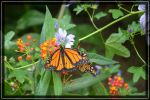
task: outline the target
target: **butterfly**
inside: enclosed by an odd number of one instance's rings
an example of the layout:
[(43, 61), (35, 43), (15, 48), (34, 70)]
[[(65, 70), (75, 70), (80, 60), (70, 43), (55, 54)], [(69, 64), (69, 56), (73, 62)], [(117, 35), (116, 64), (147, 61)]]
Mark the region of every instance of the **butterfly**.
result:
[(90, 65), (89, 59), (88, 58), (86, 54), (84, 53), (82, 53), (75, 49), (69, 48), (63, 48), (61, 45), (59, 49), (58, 49), (50, 56), (49, 57), (46, 61), (45, 66), (44, 64), (45, 68), (49, 68), (53, 70), (59, 71), (68, 70), (70, 71), (78, 69), (79, 70), (82, 72), (90, 72), (94, 75), (96, 75), (96, 69)]
[(99, 73), (97, 69), (91, 65), (91, 63), (89, 61), (87, 54), (82, 52), (83, 53), (80, 52), (81, 55), (83, 60), (87, 62), (82, 64), (78, 66), (77, 66), (80, 71), (83, 72), (91, 72), (91, 74), (93, 74), (95, 76)]

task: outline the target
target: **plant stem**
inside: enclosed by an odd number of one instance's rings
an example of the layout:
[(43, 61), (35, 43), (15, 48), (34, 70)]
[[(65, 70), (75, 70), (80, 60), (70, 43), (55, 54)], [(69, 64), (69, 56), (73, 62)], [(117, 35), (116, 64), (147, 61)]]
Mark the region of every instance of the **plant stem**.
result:
[(33, 65), (38, 63), (40, 60), (32, 64), (27, 65), (20, 67), (14, 69), (19, 69), (26, 68)]
[(131, 9), (131, 13), (132, 12), (135, 5), (133, 4)]
[(58, 20), (62, 18), (65, 10), (65, 6), (66, 5), (62, 4), (60, 10), (58, 18)]
[(118, 4), (118, 7), (123, 10), (127, 12), (128, 13), (132, 13), (126, 9), (122, 7), (120, 7), (122, 6)]
[(136, 53), (140, 59), (144, 64), (145, 66), (146, 64), (145, 60), (143, 60), (143, 59), (140, 55), (137, 49), (133, 40), (132, 38), (131, 43), (133, 45), (134, 49), (136, 52)]
[(98, 30), (98, 28), (93, 21), (93, 20), (89, 12), (88, 11), (87, 9), (86, 11), (87, 13), (90, 18), (91, 21), (95, 29)]
[[(96, 10), (93, 10), (92, 18), (89, 12), (88, 11), (87, 9), (86, 11), (87, 13), (90, 18), (91, 21), (95, 29), (98, 30), (98, 28), (95, 24), (93, 20), (94, 11)], [(102, 33), (100, 33), (101, 38), (104, 44), (104, 40), (102, 34)]]
[(114, 24), (128, 17), (136, 14), (143, 13), (145, 11), (134, 11), (136, 12), (132, 12), (114, 21), (108, 24), (101, 28), (96, 31), (95, 31), (88, 35), (79, 39), (79, 42), (84, 40), (85, 39), (86, 39), (94, 35), (99, 32), (100, 32)]
[(5, 61), (9, 66), (10, 67), (6, 66), (8, 69), (14, 70), (14, 69), (10, 64), (9, 62)]

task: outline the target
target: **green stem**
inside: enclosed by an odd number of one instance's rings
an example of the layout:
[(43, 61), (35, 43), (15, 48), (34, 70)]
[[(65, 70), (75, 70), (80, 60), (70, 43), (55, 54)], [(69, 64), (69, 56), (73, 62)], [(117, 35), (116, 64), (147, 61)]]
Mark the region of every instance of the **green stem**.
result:
[(135, 11), (137, 12), (132, 12), (114, 21), (108, 24), (101, 28), (96, 31), (95, 31), (88, 35), (79, 39), (79, 42), (84, 40), (85, 39), (86, 39), (96, 34), (97, 33), (102, 31), (114, 24), (128, 17), (136, 14), (143, 13), (145, 11)]
[(132, 12), (135, 5), (132, 5), (131, 9), (131, 13)]
[(119, 8), (127, 12), (128, 13), (132, 13), (126, 9), (122, 7), (120, 6), (122, 5), (118, 5)]
[(88, 11), (87, 9), (86, 11), (87, 13), (90, 18), (91, 21), (95, 29), (98, 30), (98, 28), (93, 21), (93, 20), (89, 12)]
[(131, 40), (131, 44), (133, 45), (134, 49), (136, 52), (136, 53), (140, 59), (144, 64), (145, 66), (146, 64), (145, 60), (143, 60), (143, 59), (140, 55), (135, 45), (133, 40)]
[(10, 64), (9, 62), (5, 61), (9, 66), (5, 66), (9, 69), (14, 70), (14, 69)]
[(25, 66), (24, 66), (16, 68), (14, 69), (19, 69), (26, 68), (33, 65), (38, 63), (39, 61), (36, 62)]
[[(95, 10), (93, 10), (92, 18), (89, 12), (88, 11), (87, 9), (86, 11), (87, 13), (90, 18), (91, 21), (95, 29), (98, 30), (98, 28), (95, 24), (93, 20), (93, 15)], [(102, 33), (100, 33), (101, 38), (104, 44), (104, 40), (102, 34)]]
[(62, 18), (65, 10), (65, 6), (66, 5), (62, 4), (60, 10), (58, 18), (58, 20)]

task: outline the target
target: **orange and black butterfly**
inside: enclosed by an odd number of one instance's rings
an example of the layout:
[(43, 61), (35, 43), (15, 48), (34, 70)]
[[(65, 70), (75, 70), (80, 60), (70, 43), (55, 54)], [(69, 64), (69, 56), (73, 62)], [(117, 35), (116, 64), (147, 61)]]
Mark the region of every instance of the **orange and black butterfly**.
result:
[(92, 66), (91, 65), (89, 62), (89, 60), (86, 54), (85, 53), (81, 53), (77, 50), (69, 48), (63, 48), (61, 45), (60, 48), (53, 53), (47, 60), (45, 64), (45, 68), (49, 68), (53, 70), (60, 71), (66, 70), (70, 71), (78, 69), (79, 70), (82, 72), (90, 72), (94, 75), (96, 75), (96, 69)]

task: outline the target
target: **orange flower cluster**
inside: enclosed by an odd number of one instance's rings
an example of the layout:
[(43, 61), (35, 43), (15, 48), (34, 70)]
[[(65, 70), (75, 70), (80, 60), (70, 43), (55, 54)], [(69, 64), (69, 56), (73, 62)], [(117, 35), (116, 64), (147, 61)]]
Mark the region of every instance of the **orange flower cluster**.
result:
[(108, 83), (110, 91), (110, 94), (113, 95), (119, 95), (119, 91), (118, 93), (119, 88), (126, 88), (124, 89), (128, 90), (128, 85), (126, 82), (125, 84), (121, 76), (117, 75), (116, 74), (113, 78), (109, 77), (108, 79)]
[[(33, 51), (35, 49), (31, 47), (30, 48), (32, 37), (31, 35), (27, 35), (27, 40), (28, 40), (25, 44), (21, 38), (18, 39), (16, 43), (19, 49), (19, 52), (17, 49), (16, 52), (18, 52), (25, 53), (27, 54), (26, 59), (29, 60), (31, 60), (32, 56), (29, 54), (29, 50), (30, 51)], [(21, 61), (22, 60), (22, 56), (18, 56), (18, 61)], [(28, 53), (26, 53), (26, 52), (28, 52)], [(34, 42), (34, 41), (33, 40), (33, 42)]]
[(59, 47), (56, 43), (56, 38), (52, 38), (54, 39), (48, 40), (46, 41), (41, 44), (40, 43), (40, 47), (41, 51), (40, 49), (41, 54), (40, 55), (43, 60), (48, 57), (47, 56), (47, 55), (51, 54), (50, 55), (55, 51), (58, 49), (59, 49)]
[(24, 52), (25, 48), (25, 45), (21, 38), (19, 38), (16, 43), (17, 44), (19, 49), (20, 49), (20, 52)]

